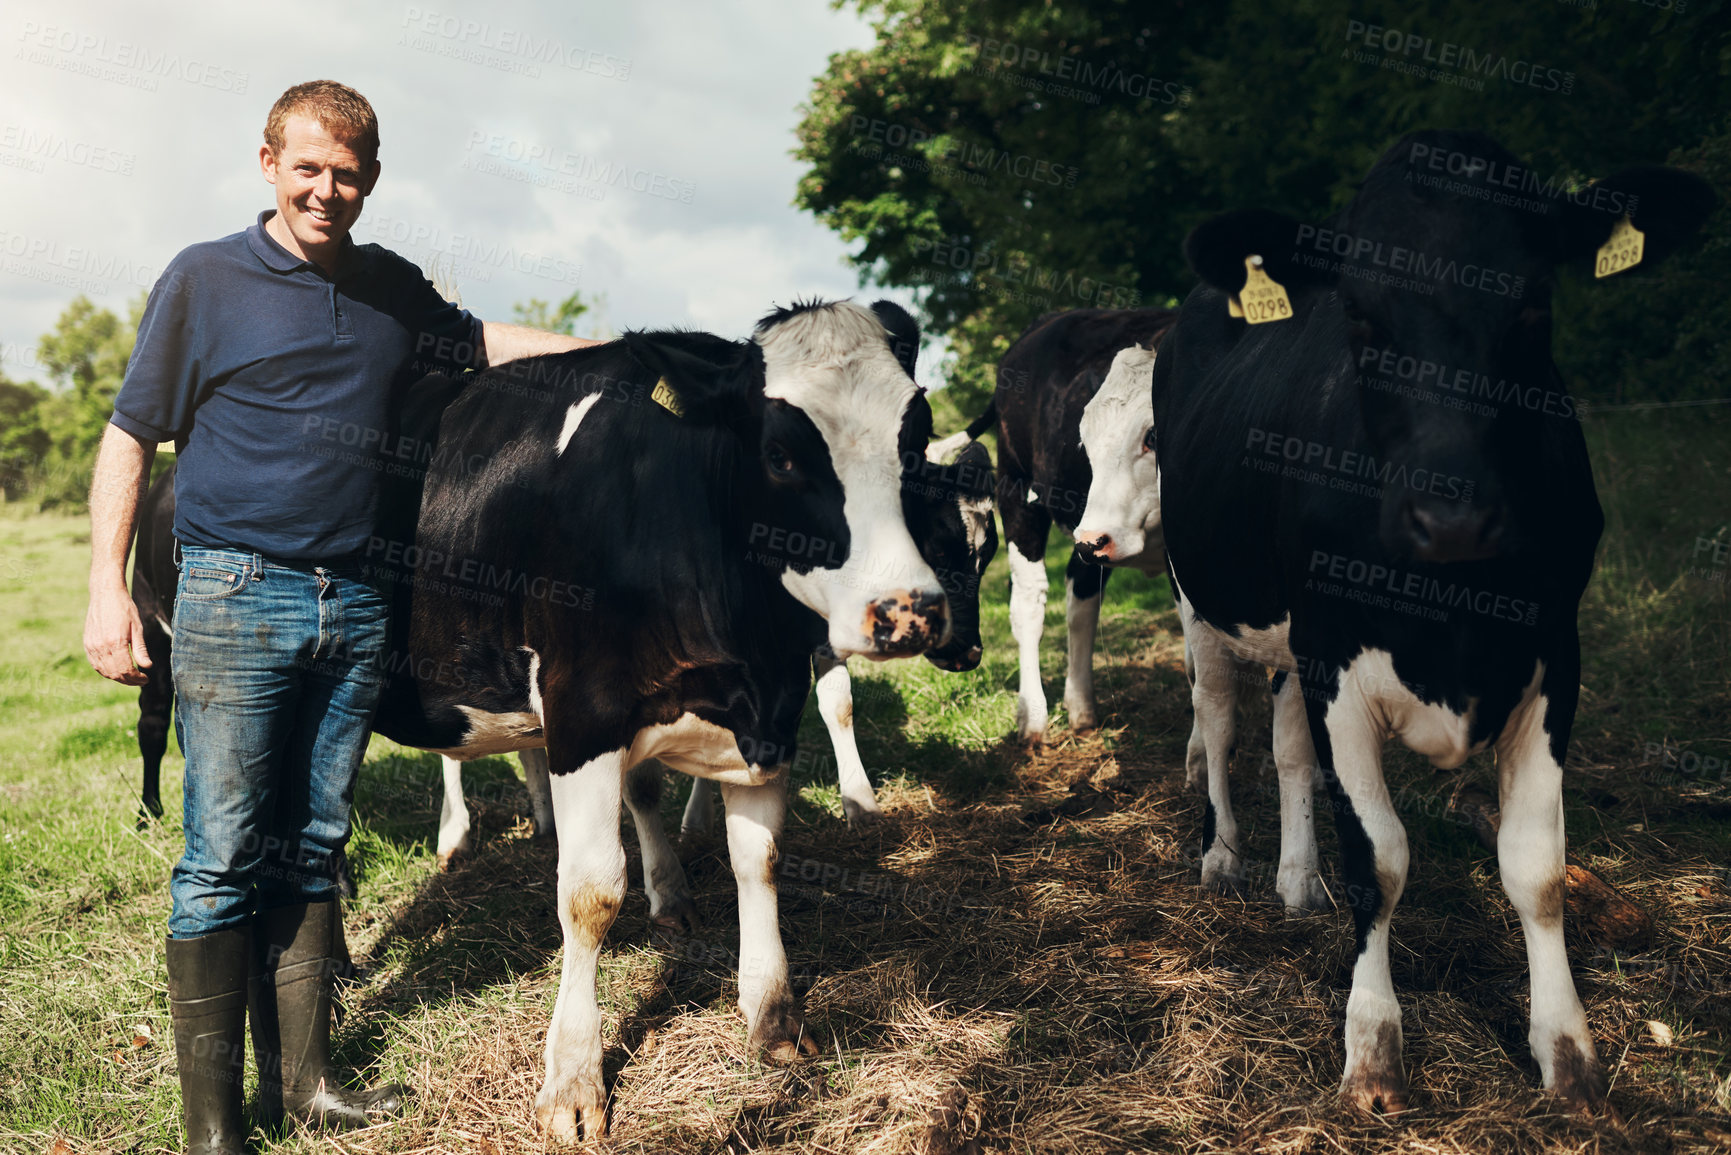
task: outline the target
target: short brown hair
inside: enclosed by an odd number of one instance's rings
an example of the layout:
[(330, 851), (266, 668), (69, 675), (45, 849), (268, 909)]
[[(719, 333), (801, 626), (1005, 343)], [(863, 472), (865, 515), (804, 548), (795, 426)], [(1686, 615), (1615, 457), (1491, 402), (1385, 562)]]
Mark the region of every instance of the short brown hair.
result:
[(367, 99), (351, 87), (329, 80), (316, 80), (291, 87), (282, 94), (271, 108), (264, 131), (265, 142), (274, 155), (279, 155), (284, 145), (284, 129), (289, 116), (299, 114), (314, 118), (333, 136), (348, 144), (369, 163), (377, 159), (379, 140), (376, 114)]

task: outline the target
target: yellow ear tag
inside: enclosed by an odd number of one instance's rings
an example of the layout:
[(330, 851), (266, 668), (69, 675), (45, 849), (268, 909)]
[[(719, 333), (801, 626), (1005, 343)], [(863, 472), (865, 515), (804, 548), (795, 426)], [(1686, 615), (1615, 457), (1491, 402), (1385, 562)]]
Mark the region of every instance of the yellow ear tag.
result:
[(1630, 218), (1625, 216), (1614, 226), (1609, 238), (1597, 251), (1595, 266), (1595, 278), (1603, 278), (1625, 271), (1639, 264), (1644, 254), (1644, 233), (1633, 226)]
[(1258, 254), (1245, 257), (1247, 275), (1246, 283), (1239, 296), (1241, 310), (1247, 323), (1253, 325), (1290, 318), (1293, 314), (1291, 303), (1285, 289), (1262, 270), (1263, 260)]
[(664, 377), (658, 380), (651, 395), (653, 400), (675, 416), (684, 417), (684, 408), (679, 397), (667, 383)]
[(1228, 301), (1229, 307), (1229, 317), (1243, 319), (1244, 313), (1240, 305), (1237, 295), (1229, 295)]

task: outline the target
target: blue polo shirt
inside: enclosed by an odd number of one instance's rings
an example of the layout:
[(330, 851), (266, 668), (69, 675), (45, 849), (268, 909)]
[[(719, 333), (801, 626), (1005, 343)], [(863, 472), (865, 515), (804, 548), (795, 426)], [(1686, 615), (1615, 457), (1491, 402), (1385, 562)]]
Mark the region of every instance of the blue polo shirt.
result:
[(348, 243), (335, 276), (288, 252), (265, 232), (271, 209), (246, 231), (186, 248), (170, 262), (150, 293), (111, 422), (138, 437), (177, 445), (175, 534), (183, 544), (250, 549), (271, 558), (306, 562), (339, 559), (364, 549), (371, 533), (395, 393), (429, 371), (455, 372), (473, 362), (482, 346), (481, 321), (443, 298), (415, 265), (378, 245)]

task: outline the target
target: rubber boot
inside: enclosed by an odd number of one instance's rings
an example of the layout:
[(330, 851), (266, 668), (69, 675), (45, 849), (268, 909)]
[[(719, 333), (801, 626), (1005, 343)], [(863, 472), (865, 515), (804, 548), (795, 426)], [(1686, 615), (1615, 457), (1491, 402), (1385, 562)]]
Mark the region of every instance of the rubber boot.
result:
[(189, 939), (166, 939), (169, 999), (189, 1155), (243, 1155), (248, 1130), (242, 1123), (242, 1111), (248, 977), (252, 948), (250, 927), (217, 932)]
[(341, 1129), (368, 1126), (403, 1113), (408, 1088), (395, 1084), (362, 1090), (345, 1090), (330, 1060), (332, 993), (336, 976), (349, 963), (342, 945), (339, 902), (335, 900), (283, 907), (259, 913), (256, 923), (256, 956), (251, 990), (252, 1036), (261, 1079), (260, 1114), (272, 1126), (286, 1116), (318, 1129)]

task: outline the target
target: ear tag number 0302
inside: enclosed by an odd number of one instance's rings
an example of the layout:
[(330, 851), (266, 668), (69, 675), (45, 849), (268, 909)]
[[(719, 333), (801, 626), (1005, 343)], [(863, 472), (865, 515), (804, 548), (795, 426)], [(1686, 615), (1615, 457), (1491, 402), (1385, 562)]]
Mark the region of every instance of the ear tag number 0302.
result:
[(1597, 251), (1595, 262), (1595, 278), (1603, 278), (1625, 271), (1639, 264), (1644, 254), (1644, 233), (1634, 227), (1629, 217), (1625, 216), (1614, 226), (1609, 238)]
[(1294, 315), (1291, 303), (1284, 287), (1271, 279), (1263, 269), (1263, 260), (1258, 254), (1245, 257), (1246, 282), (1238, 297), (1229, 303), (1229, 315), (1242, 317), (1248, 324), (1258, 324), (1287, 319)]
[(679, 398), (663, 377), (658, 380), (651, 394), (653, 400), (675, 416), (681, 418), (684, 414), (684, 408)]

